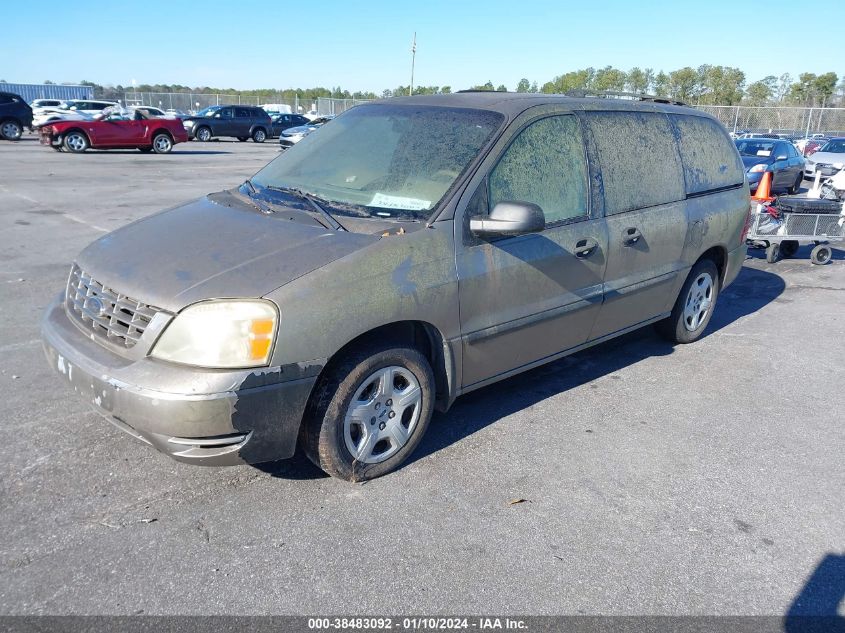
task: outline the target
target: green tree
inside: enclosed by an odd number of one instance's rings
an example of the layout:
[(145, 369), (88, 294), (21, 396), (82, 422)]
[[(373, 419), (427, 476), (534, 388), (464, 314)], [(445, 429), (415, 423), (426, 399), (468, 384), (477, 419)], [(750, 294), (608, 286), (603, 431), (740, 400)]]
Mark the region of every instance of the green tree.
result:
[(590, 88), (599, 91), (620, 91), (624, 90), (625, 84), (627, 77), (626, 73), (610, 66), (597, 70), (592, 77)]
[(519, 82), (516, 88), (516, 93), (526, 93), (530, 91), (530, 84), (528, 79), (522, 78)]
[(659, 97), (667, 97), (669, 94), (669, 76), (661, 70), (654, 78), (654, 94)]
[(745, 92), (745, 98), (744, 102), (747, 101), (749, 105), (763, 105), (769, 101), (774, 95), (773, 89), (763, 80), (759, 80), (749, 85)]
[(625, 86), (630, 92), (639, 93), (648, 93), (654, 80), (654, 72), (649, 68), (643, 70), (638, 67), (634, 67), (628, 72)]
[(496, 91), (501, 92), (507, 92), (507, 88), (504, 84), (500, 84), (496, 89)]
[(668, 95), (674, 99), (689, 102), (699, 96), (701, 88), (700, 76), (698, 72), (690, 67), (686, 67), (670, 72), (668, 79)]
[(584, 70), (572, 71), (556, 77), (551, 81), (544, 84), (541, 89), (541, 92), (551, 94), (557, 93), (560, 94), (565, 93), (570, 90), (587, 89), (591, 84), (596, 71), (592, 68), (582, 69)]
[(488, 80), (485, 84), (473, 86), (469, 89), (471, 90), (494, 91), (495, 89), (491, 81)]
[(818, 76), (815, 80), (813, 88), (819, 105), (823, 107), (829, 104), (836, 89), (838, 78), (837, 74), (833, 72), (829, 72)]

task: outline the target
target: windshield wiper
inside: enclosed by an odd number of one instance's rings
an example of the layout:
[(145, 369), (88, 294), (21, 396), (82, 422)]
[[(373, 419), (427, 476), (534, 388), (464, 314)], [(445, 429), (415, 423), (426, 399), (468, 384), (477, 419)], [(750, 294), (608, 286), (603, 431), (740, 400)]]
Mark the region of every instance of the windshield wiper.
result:
[(295, 188), (283, 187), (269, 185), (265, 188), (275, 191), (279, 191), (284, 193), (288, 193), (307, 201), (325, 220), (329, 222), (331, 228), (335, 230), (347, 231), (318, 201), (319, 199), (314, 195)]
[(270, 214), (275, 213), (275, 210), (256, 197), (257, 190), (249, 178), (244, 183), (249, 190), (249, 197), (251, 202), (264, 214)]

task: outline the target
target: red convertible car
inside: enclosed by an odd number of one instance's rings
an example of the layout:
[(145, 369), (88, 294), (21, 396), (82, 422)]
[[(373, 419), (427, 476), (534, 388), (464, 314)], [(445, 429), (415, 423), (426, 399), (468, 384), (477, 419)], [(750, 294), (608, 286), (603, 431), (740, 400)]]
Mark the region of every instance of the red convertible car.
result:
[(50, 146), (59, 151), (65, 150), (75, 153), (83, 152), (87, 149), (117, 149), (136, 148), (143, 152), (168, 153), (176, 143), (187, 142), (187, 135), (180, 119), (153, 118), (137, 109), (132, 117), (121, 113), (111, 113), (98, 120), (84, 121), (56, 121), (41, 127), (41, 144)]

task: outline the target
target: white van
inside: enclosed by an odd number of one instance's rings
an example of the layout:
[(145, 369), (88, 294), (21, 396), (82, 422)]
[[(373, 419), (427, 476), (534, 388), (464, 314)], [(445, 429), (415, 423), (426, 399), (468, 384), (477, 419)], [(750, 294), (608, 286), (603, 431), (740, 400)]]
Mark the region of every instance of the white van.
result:
[(291, 106), (286, 104), (264, 104), (260, 106), (266, 112), (271, 115), (276, 113), (283, 114), (291, 114), (292, 110)]

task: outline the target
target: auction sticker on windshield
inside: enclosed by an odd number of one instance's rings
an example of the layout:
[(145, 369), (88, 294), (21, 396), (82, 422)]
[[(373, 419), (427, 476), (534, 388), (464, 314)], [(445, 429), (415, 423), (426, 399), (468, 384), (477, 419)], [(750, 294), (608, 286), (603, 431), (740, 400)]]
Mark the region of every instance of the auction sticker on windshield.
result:
[(376, 193), (368, 206), (375, 207), (389, 208), (413, 211), (425, 210), (431, 207), (431, 201), (419, 199), (397, 196), (393, 196), (381, 193)]

